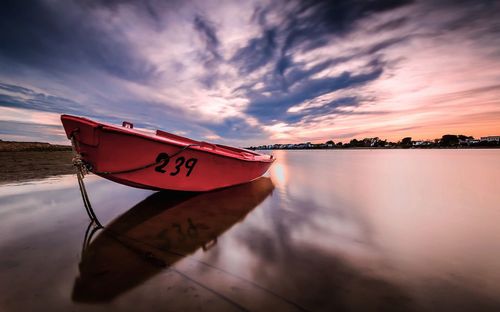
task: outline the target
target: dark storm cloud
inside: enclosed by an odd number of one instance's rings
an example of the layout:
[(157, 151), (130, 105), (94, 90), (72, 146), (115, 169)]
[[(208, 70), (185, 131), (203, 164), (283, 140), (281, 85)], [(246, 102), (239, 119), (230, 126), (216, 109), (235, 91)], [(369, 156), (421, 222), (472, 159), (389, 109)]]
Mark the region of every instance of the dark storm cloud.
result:
[(357, 106), (360, 100), (355, 97), (343, 97), (338, 99), (330, 101), (320, 106), (314, 107), (309, 107), (302, 110), (296, 113), (287, 114), (285, 118), (285, 122), (293, 123), (318, 117), (329, 115), (333, 113), (339, 114), (338, 108), (340, 107)]
[(36, 94), (36, 92), (30, 89), (24, 87), (2, 83), (0, 81), (0, 92), (3, 91), (11, 92), (26, 95), (31, 95), (29, 96)]
[[(127, 0), (81, 0), (77, 2), (84, 7), (93, 8), (100, 8), (104, 7), (111, 10), (117, 10), (123, 6), (127, 6), (132, 7), (135, 11), (139, 11), (146, 14), (149, 17), (156, 23), (161, 24), (162, 22), (161, 18), (158, 13), (159, 9), (158, 6), (162, 4), (160, 1), (142, 0), (143, 1)], [(167, 2), (163, 2), (165, 4), (170, 2), (175, 3), (175, 1), (171, 1)]]
[(408, 22), (408, 17), (401, 17), (399, 18), (393, 19), (383, 23), (384, 24), (379, 25), (372, 30), (373, 33), (377, 33), (385, 31), (397, 29), (407, 24)]
[(433, 5), (435, 9), (446, 10), (447, 7), (454, 7), (456, 10), (456, 17), (443, 23), (436, 31), (441, 33), (446, 32), (460, 32), (469, 33), (473, 32), (475, 37), (482, 37), (494, 34), (497, 36), (500, 34), (500, 23), (498, 17), (500, 13), (500, 1), (471, 1), (467, 0), (454, 3), (441, 3), (437, 1)]
[[(266, 15), (280, 7), (272, 3), (268, 9), (257, 8), (253, 18), (264, 27), (261, 37), (252, 39), (233, 56), (232, 60), (239, 64), (242, 73), (249, 73), (264, 65), (268, 64), (275, 55), (281, 55), (276, 67), (279, 72), (283, 73), (289, 63), (286, 56), (288, 52), (299, 46), (303, 49), (314, 49), (329, 43), (333, 35), (340, 36), (352, 30), (352, 26), (360, 19), (370, 14), (391, 10), (411, 3), (411, 0), (357, 1), (340, 0), (342, 1), (301, 1), (290, 12), (286, 12), (287, 18), (276, 28), (266, 26)], [(276, 41), (278, 36), (283, 43), (279, 46)]]
[(250, 73), (271, 61), (274, 55), (277, 45), (275, 41), (276, 33), (276, 29), (268, 29), (263, 32), (262, 37), (251, 39), (246, 46), (238, 50), (232, 58), (232, 61), (239, 64), (240, 73), (245, 74)]
[(368, 1), (361, 0), (357, 1), (343, 0), (338, 1), (304, 1), (294, 9), (284, 30), (286, 34), (284, 48), (285, 51), (293, 48), (306, 42), (305, 48), (310, 49), (322, 46), (329, 42), (328, 37), (332, 35), (342, 35), (352, 30), (355, 23), (359, 20), (369, 15), (391, 10), (410, 4), (412, 0), (390, 0)]
[(8, 1), (3, 3), (0, 12), (0, 55), (14, 62), (50, 72), (65, 71), (69, 68), (87, 70), (88, 66), (99, 69), (122, 79), (134, 81), (146, 81), (155, 75), (155, 67), (146, 60), (135, 54), (131, 44), (118, 33), (109, 33), (95, 24), (90, 11), (70, 2), (58, 3), (55, 7), (41, 1), (32, 1)]
[(19, 108), (24, 108), (39, 111), (54, 112), (59, 113), (64, 112), (72, 114), (80, 114), (83, 112), (81, 104), (66, 98), (51, 95), (39, 92), (36, 92), (28, 88), (2, 83), (0, 81), (0, 106)]
[(236, 136), (241, 139), (254, 139), (262, 136), (261, 130), (255, 127), (248, 124), (244, 119), (236, 117), (231, 118), (226, 118), (223, 122), (219, 123), (204, 123), (205, 126), (220, 136), (227, 136), (229, 135)]
[[(262, 26), (262, 32), (260, 36), (249, 40), (247, 44), (236, 52), (231, 61), (236, 64), (242, 74), (248, 74), (270, 63), (272, 68), (263, 78), (264, 87), (257, 91), (242, 86), (242, 90), (247, 94), (251, 101), (246, 112), (264, 122), (269, 122), (273, 120), (284, 120), (290, 122), (298, 122), (302, 115), (285, 116), (286, 111), (290, 107), (329, 92), (362, 84), (377, 79), (383, 71), (382, 62), (371, 73), (354, 76), (350, 73), (345, 73), (338, 77), (319, 79), (312, 79), (313, 75), (323, 70), (358, 57), (373, 55), (373, 62), (379, 62), (376, 53), (406, 40), (406, 37), (394, 37), (383, 41), (347, 56), (340, 57), (332, 55), (331, 59), (326, 60), (308, 69), (304, 69), (304, 64), (298, 64), (293, 62), (290, 56), (301, 51), (305, 51), (315, 49), (331, 42), (333, 38), (341, 37), (352, 30), (357, 21), (371, 14), (388, 11), (409, 4), (413, 1), (390, 1), (304, 1), (298, 3), (288, 11), (286, 17), (280, 24), (270, 27), (268, 23), (267, 15), (274, 10), (278, 10), (279, 6), (274, 3), (267, 8), (256, 8), (252, 19)], [(380, 26), (381, 29), (400, 26), (407, 22), (405, 18), (392, 20), (391, 24), (386, 23)], [(317, 114), (332, 112), (332, 104), (316, 110)], [(267, 97), (259, 96), (257, 92), (271, 92), (273, 96)], [(299, 83), (301, 87), (290, 93), (289, 88)]]
[(365, 53), (368, 55), (372, 55), (378, 52), (387, 48), (403, 42), (409, 40), (409, 39), (408, 35), (407, 37), (397, 37), (384, 40), (371, 46), (366, 49)]
[(217, 70), (218, 65), (223, 61), (219, 51), (220, 43), (215, 25), (202, 15), (197, 14), (192, 22), (195, 30), (202, 41), (205, 49), (197, 51), (197, 54), (200, 61), (207, 70), (207, 72), (199, 77), (198, 81), (207, 88), (211, 89), (221, 77)]
[(269, 122), (275, 120), (281, 120), (286, 119), (286, 113), (288, 108), (327, 93), (338, 90), (358, 86), (377, 79), (383, 72), (382, 68), (378, 67), (373, 69), (370, 73), (356, 75), (346, 72), (338, 76), (319, 79), (310, 79), (305, 81), (297, 88), (293, 91), (284, 93), (270, 97), (261, 96), (252, 99), (251, 103), (246, 112), (264, 122)]
[[(270, 92), (278, 90), (285, 91), (294, 86), (295, 84), (305, 80), (305, 81), (310, 80), (310, 77), (328, 68), (331, 68), (336, 65), (340, 63), (345, 62), (353, 58), (351, 56), (347, 57), (334, 58), (327, 60), (315, 65), (308, 69), (304, 69), (300, 66), (305, 64), (294, 64), (294, 66), (286, 66), (290, 69), (285, 73), (280, 71), (274, 73), (272, 78), (266, 86), (265, 91), (270, 91)], [(278, 65), (280, 65), (281, 59)]]
[[(138, 103), (133, 101), (122, 103), (123, 106), (138, 107), (147, 106), (149, 110), (143, 111), (133, 112), (129, 114), (117, 113), (107, 116), (103, 116), (90, 110), (84, 105), (78, 102), (66, 98), (35, 91), (31, 89), (14, 85), (6, 84), (0, 82), (0, 107), (6, 107), (28, 109), (34, 112), (38, 111), (62, 114), (73, 114), (120, 125), (123, 120), (127, 120), (133, 122), (136, 127), (151, 129), (156, 129), (160, 128), (171, 131), (181, 129), (194, 132), (198, 132), (200, 130), (199, 126), (193, 125), (186, 126), (183, 114), (181, 110), (165, 106), (157, 103), (145, 102)], [(15, 132), (8, 132), (4, 130), (1, 134), (12, 134)], [(16, 127), (13, 129), (18, 129), (21, 127)]]
[(0, 120), (0, 134), (4, 138), (16, 140), (20, 138), (36, 138), (39, 140), (46, 142), (56, 142), (61, 143), (67, 141), (67, 139), (62, 128), (62, 126), (54, 125), (37, 124), (24, 122), (10, 121), (4, 121)]
[(221, 58), (218, 50), (220, 43), (218, 38), (216, 32), (215, 26), (207, 20), (201, 15), (197, 15), (194, 20), (194, 28), (200, 35), (205, 44), (206, 51), (215, 59), (219, 59)]

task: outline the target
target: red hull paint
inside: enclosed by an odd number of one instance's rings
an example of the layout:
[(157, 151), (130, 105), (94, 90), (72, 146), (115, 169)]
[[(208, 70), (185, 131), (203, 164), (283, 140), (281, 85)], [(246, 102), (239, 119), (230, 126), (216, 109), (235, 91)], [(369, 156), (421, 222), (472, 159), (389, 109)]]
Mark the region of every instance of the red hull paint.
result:
[[(93, 121), (85, 118), (67, 115), (62, 115), (61, 119), (68, 138), (74, 135), (77, 145), (77, 151), (82, 155), (82, 160), (92, 166), (92, 171), (105, 178), (119, 183), (135, 187), (159, 190), (164, 189), (190, 191), (206, 191), (249, 182), (263, 175), (269, 168), (275, 159), (271, 156), (260, 154), (248, 150), (196, 141), (157, 130), (156, 134), (145, 133), (137, 130)], [(155, 162), (162, 153), (164, 157), (181, 152), (168, 160), (144, 169), (123, 173), (116, 172), (140, 167)]]

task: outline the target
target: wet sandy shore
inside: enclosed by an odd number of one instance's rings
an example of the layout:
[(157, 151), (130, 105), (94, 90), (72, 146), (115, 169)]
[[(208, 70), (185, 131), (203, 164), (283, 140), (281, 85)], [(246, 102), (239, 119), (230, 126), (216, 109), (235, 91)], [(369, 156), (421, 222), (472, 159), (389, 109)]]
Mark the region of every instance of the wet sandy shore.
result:
[(0, 184), (21, 182), (31, 180), (40, 179), (52, 176), (66, 174), (70, 174), (75, 172), (71, 162), (72, 158), (72, 152), (68, 150), (64, 151), (0, 151)]

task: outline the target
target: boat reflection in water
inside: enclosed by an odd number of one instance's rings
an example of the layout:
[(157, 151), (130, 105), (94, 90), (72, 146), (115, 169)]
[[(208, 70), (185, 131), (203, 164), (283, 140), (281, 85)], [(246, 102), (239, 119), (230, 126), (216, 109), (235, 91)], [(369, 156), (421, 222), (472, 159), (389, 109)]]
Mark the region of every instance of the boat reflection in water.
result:
[(84, 249), (79, 267), (80, 275), (75, 281), (72, 297), (75, 302), (106, 302), (112, 300), (128, 290), (134, 288), (173, 264), (199, 249), (208, 250), (217, 244), (217, 238), (236, 223), (242, 221), (248, 213), (262, 202), (275, 189), (271, 179), (263, 177), (249, 183), (225, 189), (199, 194), (166, 191), (153, 194), (107, 226), (90, 244), (84, 243)]

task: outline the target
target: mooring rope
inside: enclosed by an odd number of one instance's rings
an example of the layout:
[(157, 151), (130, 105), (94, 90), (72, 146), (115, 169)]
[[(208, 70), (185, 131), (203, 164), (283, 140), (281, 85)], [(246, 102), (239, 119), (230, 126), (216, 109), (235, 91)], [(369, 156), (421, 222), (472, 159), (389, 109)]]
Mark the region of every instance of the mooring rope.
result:
[(85, 174), (88, 173), (88, 170), (81, 158), (81, 157), (77, 150), (77, 143), (74, 136), (72, 132), (71, 139), (73, 155), (73, 158), (72, 162), (76, 169), (78, 183), (81, 194), (86, 211), (89, 217), (95, 224), (96, 228), (104, 228), (93, 211), (85, 185), (83, 181)]
[[(98, 171), (94, 170), (91, 166), (87, 169), (95, 174), (101, 175), (118, 174), (128, 173), (137, 171), (151, 167), (159, 164), (167, 160), (163, 159), (160, 159), (146, 165), (129, 169), (113, 171)], [(189, 148), (195, 146), (201, 146), (198, 144), (190, 144), (185, 146), (176, 152), (171, 155), (165, 154), (167, 155), (167, 159), (170, 159), (178, 155)]]
[[(75, 134), (80, 130), (77, 128), (71, 132), (70, 138), (72, 147), (73, 157), (72, 161), (74, 166), (76, 169), (78, 183), (86, 211), (89, 217), (95, 224), (99, 228), (103, 228), (92, 208), (84, 182), (83, 183), (84, 176), (90, 172), (100, 175), (119, 174), (128, 173), (148, 168), (166, 161), (165, 159), (158, 159), (154, 162), (146, 165), (134, 168), (114, 171), (99, 171), (93, 170), (92, 166), (84, 161), (78, 151), (78, 142), (75, 137)], [(195, 146), (201, 146), (198, 144), (188, 144), (176, 152), (170, 155), (166, 154), (168, 160), (178, 155), (189, 148)]]

